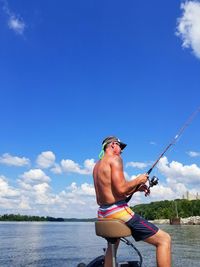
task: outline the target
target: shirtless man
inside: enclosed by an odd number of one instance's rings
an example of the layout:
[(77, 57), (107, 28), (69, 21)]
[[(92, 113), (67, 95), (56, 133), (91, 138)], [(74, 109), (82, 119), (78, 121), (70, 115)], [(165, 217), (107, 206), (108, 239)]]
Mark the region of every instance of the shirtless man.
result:
[[(154, 225), (133, 212), (127, 204), (125, 200), (127, 196), (137, 191), (139, 186), (141, 186), (139, 191), (143, 191), (147, 192), (147, 188), (145, 184), (148, 178), (148, 174), (144, 174), (137, 176), (134, 180), (128, 181), (125, 179), (123, 169), (123, 164), (121, 156), (122, 151), (126, 146), (126, 144), (122, 143), (119, 139), (113, 136), (110, 136), (103, 140), (102, 145), (101, 159), (96, 164), (93, 171), (94, 184), (96, 193), (96, 199), (99, 206), (98, 215), (98, 219), (119, 219), (128, 225), (131, 229), (133, 237), (136, 241), (142, 240), (156, 247), (156, 251), (157, 267), (171, 267), (171, 238), (167, 233), (159, 229)], [(112, 266), (111, 259), (111, 248), (108, 246), (105, 257), (105, 262), (104, 266), (108, 267)]]

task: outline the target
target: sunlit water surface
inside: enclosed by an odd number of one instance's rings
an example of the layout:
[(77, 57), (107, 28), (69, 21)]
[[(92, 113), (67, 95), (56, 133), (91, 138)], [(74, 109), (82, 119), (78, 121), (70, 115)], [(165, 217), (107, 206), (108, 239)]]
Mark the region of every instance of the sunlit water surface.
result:
[[(25, 266), (36, 267), (76, 267), (79, 262), (89, 263), (95, 257), (103, 254), (103, 248), (107, 246), (104, 239), (96, 236), (94, 230), (94, 223), (65, 223), (25, 222), (19, 223), (7, 222), (0, 222), (0, 267), (21, 267)], [(168, 232), (172, 237), (172, 253), (173, 267), (200, 267), (200, 226), (182, 226), (160, 225), (160, 228)], [(156, 267), (155, 254), (155, 248), (142, 242), (134, 243), (143, 255), (143, 267)], [(118, 260), (122, 261), (128, 259), (130, 260), (137, 259), (137, 255), (132, 250), (132, 249), (124, 244), (121, 244), (118, 252)]]

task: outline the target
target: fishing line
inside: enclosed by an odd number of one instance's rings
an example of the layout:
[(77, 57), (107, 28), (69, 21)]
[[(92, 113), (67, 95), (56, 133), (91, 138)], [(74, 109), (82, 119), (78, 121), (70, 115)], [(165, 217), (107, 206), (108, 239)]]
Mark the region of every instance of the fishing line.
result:
[[(172, 146), (176, 143), (184, 131), (191, 123), (194, 118), (200, 111), (200, 105), (190, 116), (183, 125), (175, 136), (168, 145), (167, 145), (163, 151), (155, 161), (151, 167), (147, 172), (148, 176), (149, 175), (160, 160), (169, 149)], [(132, 197), (132, 195), (136, 192), (134, 191), (133, 193), (126, 198), (126, 202), (129, 202)], [(155, 186), (158, 182), (159, 181), (155, 181), (156, 183), (151, 183), (150, 179), (149, 182), (149, 188), (153, 186), (154, 184)], [(137, 192), (137, 189), (136, 190)]]

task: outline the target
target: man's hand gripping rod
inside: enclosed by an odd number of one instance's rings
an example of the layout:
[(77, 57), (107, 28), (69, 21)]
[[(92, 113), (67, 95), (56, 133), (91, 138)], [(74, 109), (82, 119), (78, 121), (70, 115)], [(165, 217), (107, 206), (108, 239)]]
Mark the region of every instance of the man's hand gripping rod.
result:
[[(170, 147), (176, 143), (178, 139), (181, 135), (183, 132), (188, 126), (189, 125), (200, 110), (200, 106), (199, 106), (196, 111), (194, 111), (188, 119), (180, 129), (176, 135), (171, 141), (168, 145), (156, 160), (151, 167), (147, 172), (148, 176), (149, 175), (160, 160)], [(145, 196), (148, 196), (150, 193), (150, 187), (154, 186), (154, 185), (158, 184), (158, 178), (154, 176), (153, 176), (151, 180), (148, 178), (149, 185), (148, 188), (145, 184), (143, 185), (139, 185), (133, 193), (126, 198), (126, 202), (129, 202), (132, 197), (132, 196), (135, 192), (139, 190), (139, 187), (144, 186), (146, 187), (145, 194)]]

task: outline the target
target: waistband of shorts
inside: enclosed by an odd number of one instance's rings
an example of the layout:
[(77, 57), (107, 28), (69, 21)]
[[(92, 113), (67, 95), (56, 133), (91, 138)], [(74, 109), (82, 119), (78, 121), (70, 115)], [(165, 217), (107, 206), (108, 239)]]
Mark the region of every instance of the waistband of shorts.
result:
[(116, 202), (115, 202), (111, 204), (106, 204), (102, 205), (101, 204), (99, 208), (108, 208), (114, 205), (118, 205), (116, 206), (120, 205), (124, 205), (123, 204), (127, 205), (127, 204), (126, 200), (121, 200)]

